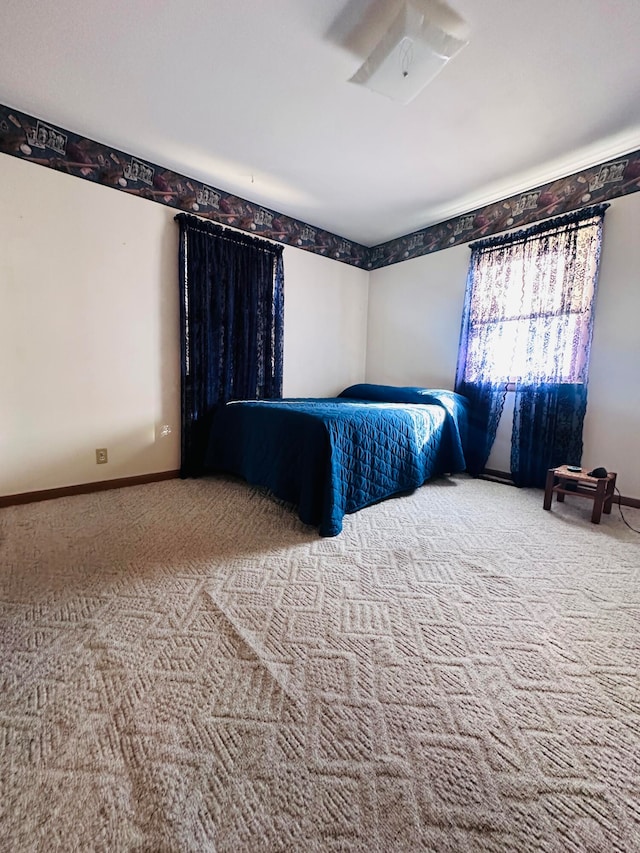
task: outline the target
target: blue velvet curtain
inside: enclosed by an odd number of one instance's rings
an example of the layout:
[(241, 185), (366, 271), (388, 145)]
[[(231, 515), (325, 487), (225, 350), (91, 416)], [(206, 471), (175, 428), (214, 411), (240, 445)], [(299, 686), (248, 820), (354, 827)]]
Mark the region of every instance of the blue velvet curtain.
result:
[(472, 321), (474, 314), (474, 303), (477, 299), (476, 279), (478, 279), (480, 256), (472, 253), (465, 294), (455, 387), (456, 391), (470, 400), (467, 440), (465, 448), (465, 457), (467, 464), (467, 472), (476, 477), (483, 473), (493, 445), (505, 402), (507, 385), (505, 379), (495, 378), (493, 374), (493, 364), (488, 351), (483, 357), (478, 357), (478, 348), (475, 342)]
[(282, 397), (284, 292), (283, 247), (233, 231), (186, 214), (175, 216), (180, 225), (179, 270), (180, 283), (182, 444), (181, 451), (181, 477), (197, 476), (203, 473), (210, 426), (217, 406), (233, 399), (266, 399)]
[(513, 234), (487, 239), (473, 245), (463, 317), (456, 388), (471, 398), (473, 429), (470, 436), (469, 472), (476, 475), (482, 472), (494, 441), (508, 383), (515, 385), (515, 398), (510, 473), (519, 486), (544, 486), (547, 469), (563, 463), (580, 464), (582, 452), (582, 430), (587, 402), (588, 368), (604, 214), (608, 205), (599, 205), (542, 223)]
[(587, 403), (587, 383), (541, 383), (537, 386), (517, 388), (513, 425), (511, 455), (511, 474), (516, 485), (544, 487), (548, 469), (564, 464), (580, 465), (582, 453), (582, 432)]
[(502, 413), (506, 396), (506, 383), (495, 383), (488, 381), (467, 382), (463, 380), (456, 383), (455, 390), (467, 398), (470, 403), (468, 421), (467, 441), (465, 447), (465, 457), (468, 473), (475, 477), (479, 476), (484, 470), (493, 445)]

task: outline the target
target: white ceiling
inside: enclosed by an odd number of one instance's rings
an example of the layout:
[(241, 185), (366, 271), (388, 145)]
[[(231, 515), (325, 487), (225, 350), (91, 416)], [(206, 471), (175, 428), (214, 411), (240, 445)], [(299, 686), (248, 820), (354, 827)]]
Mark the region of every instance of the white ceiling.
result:
[(373, 245), (640, 147), (640, 0), (448, 0), (470, 25), (470, 43), (416, 99), (405, 107), (348, 81), (393, 18), (402, 0), (55, 0), (2, 0), (0, 7), (0, 102), (366, 245)]

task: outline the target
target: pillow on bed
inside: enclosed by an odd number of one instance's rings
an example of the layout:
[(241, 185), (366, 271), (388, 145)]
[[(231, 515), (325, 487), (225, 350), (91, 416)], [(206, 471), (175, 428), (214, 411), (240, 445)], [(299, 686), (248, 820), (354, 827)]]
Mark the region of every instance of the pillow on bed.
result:
[(401, 387), (363, 383), (350, 386), (343, 391), (337, 396), (346, 398), (385, 402), (415, 404), (434, 404), (445, 405), (449, 403), (464, 403), (467, 399), (454, 392), (443, 389), (433, 389), (417, 387)]

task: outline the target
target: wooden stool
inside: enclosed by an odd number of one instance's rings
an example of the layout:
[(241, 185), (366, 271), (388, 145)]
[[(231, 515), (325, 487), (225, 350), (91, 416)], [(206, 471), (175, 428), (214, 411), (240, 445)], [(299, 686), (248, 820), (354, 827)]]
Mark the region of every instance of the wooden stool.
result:
[(610, 514), (613, 500), (617, 473), (609, 472), (606, 477), (601, 478), (591, 477), (583, 470), (576, 472), (568, 470), (566, 464), (553, 469), (549, 469), (546, 480), (543, 508), (547, 511), (551, 509), (553, 493), (557, 494), (557, 501), (563, 502), (565, 495), (574, 495), (587, 498), (594, 502), (591, 520), (595, 525), (600, 522), (602, 512)]

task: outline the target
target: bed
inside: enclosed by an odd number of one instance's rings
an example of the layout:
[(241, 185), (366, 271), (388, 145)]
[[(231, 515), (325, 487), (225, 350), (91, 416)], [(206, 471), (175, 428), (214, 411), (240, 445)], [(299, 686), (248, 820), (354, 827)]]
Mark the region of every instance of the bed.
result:
[(207, 472), (222, 472), (240, 476), (250, 484), (265, 487), (277, 497), (296, 506), (299, 517), (304, 523), (318, 527), (321, 536), (335, 536), (341, 532), (344, 516), (393, 495), (414, 490), (431, 478), (465, 470), (464, 446), (467, 426), (467, 402), (462, 396), (446, 390), (364, 384), (347, 387), (337, 398), (289, 398), (265, 401), (233, 401), (219, 408), (213, 418), (206, 458)]

